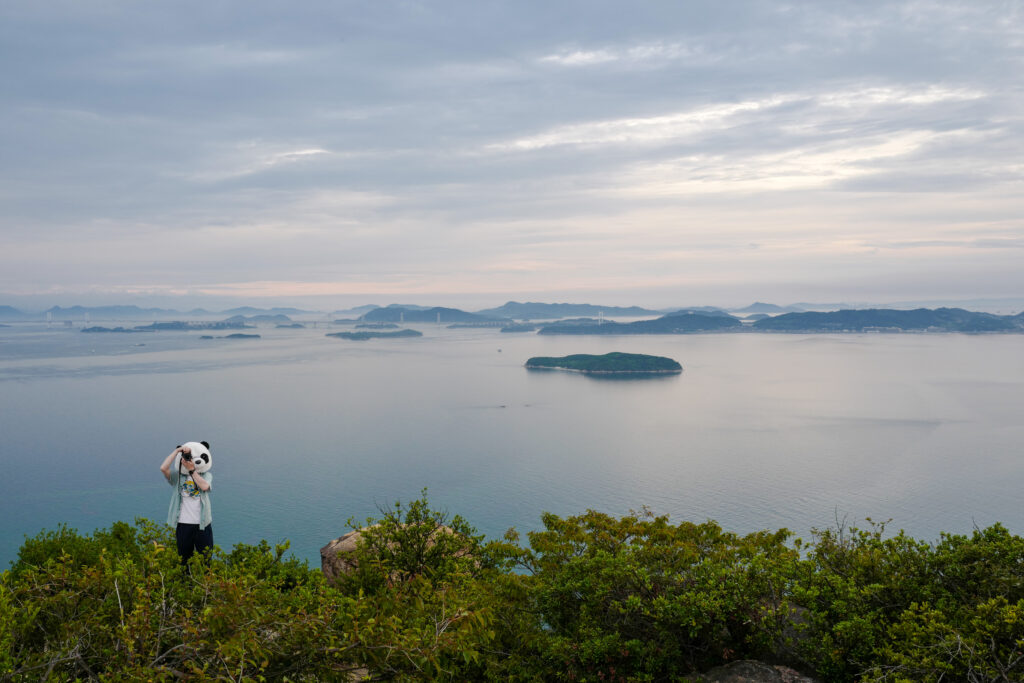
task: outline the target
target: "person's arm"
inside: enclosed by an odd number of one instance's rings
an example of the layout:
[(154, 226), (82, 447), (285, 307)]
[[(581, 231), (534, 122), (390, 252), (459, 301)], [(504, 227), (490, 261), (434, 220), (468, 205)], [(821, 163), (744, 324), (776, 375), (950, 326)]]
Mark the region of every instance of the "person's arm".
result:
[(172, 453), (168, 455), (161, 465), (160, 470), (167, 480), (170, 482), (170, 476), (171, 466), (174, 460), (183, 450), (183, 446), (178, 446)]
[(199, 472), (194, 471), (194, 464), (186, 460), (186, 467), (191, 467), (190, 474), (200, 490), (207, 492), (211, 489), (212, 477), (208, 472), (211, 481), (207, 481)]

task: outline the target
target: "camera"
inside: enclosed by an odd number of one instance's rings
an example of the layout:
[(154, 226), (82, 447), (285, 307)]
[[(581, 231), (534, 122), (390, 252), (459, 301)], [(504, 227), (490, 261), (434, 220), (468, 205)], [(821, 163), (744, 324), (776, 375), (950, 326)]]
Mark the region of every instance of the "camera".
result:
[(188, 461), (192, 461), (192, 457), (191, 453), (184, 453), (184, 451), (181, 455), (182, 460)]

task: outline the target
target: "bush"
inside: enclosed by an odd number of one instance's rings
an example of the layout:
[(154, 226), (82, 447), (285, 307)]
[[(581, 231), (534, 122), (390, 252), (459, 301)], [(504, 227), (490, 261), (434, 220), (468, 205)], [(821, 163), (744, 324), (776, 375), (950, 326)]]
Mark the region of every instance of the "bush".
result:
[(1010, 534), (1000, 525), (976, 531), (971, 537), (944, 535), (935, 546), (906, 537), (902, 532), (891, 538), (884, 537), (885, 524), (872, 524), (869, 530), (839, 528), (818, 533), (794, 584), (794, 601), (807, 609), (806, 632), (799, 649), (809, 666), (827, 681), (1020, 681), (1024, 666), (1024, 539)]
[[(237, 680), (337, 680), (354, 671), (373, 671), (375, 675), (427, 681), (453, 675), (458, 666), (476, 665), (478, 640), (487, 638), (487, 615), (471, 610), (464, 593), (445, 591), (433, 597), (419, 578), (411, 578), (406, 589), (389, 590), (377, 596), (345, 593), (326, 585), (319, 571), (309, 569), (304, 562), (282, 558), (285, 547), (239, 545), (228, 555), (216, 550), (207, 561), (194, 557), (188, 572), (182, 568), (173, 544), (150, 538), (153, 525), (141, 520), (128, 536), (100, 530), (91, 537), (45, 532), (28, 542), (15, 571), (5, 572), (0, 583), (0, 616), (4, 625), (0, 639), (0, 679), (14, 681), (94, 679), (119, 680), (226, 679)], [(28, 562), (48, 546), (59, 554), (40, 563)], [(133, 547), (123, 547), (128, 537), (136, 539)]]
[(0, 681), (73, 680), (344, 680), (357, 673), (392, 680), (589, 681), (673, 681), (732, 659), (798, 656), (800, 665), (824, 683), (862, 681), (1004, 682), (1024, 680), (1024, 542), (998, 524), (965, 536), (944, 535), (934, 546), (899, 534), (888, 536), (882, 523), (865, 530), (838, 528), (816, 532), (810, 543), (788, 542), (786, 530), (737, 536), (711, 522), (675, 524), (647, 512), (617, 518), (593, 511), (569, 518), (543, 515), (544, 530), (529, 534), (525, 549), (512, 529), (502, 540), (486, 542), (463, 519), (430, 509), (425, 493), (418, 501), (396, 505), (370, 520), (358, 553), (359, 569), (337, 586), (329, 586), (320, 572), (286, 555), (287, 545), (243, 544), (182, 567), (169, 529), (141, 519), (84, 535), (64, 527), (26, 539), (11, 570), (0, 576)]
[(545, 531), (530, 534), (530, 551), (523, 561), (532, 574), (531, 599), (544, 627), (543, 657), (547, 671), (563, 671), (569, 680), (666, 680), (735, 658), (752, 657), (769, 652), (781, 637), (786, 612), (787, 568), (798, 556), (785, 546), (786, 530), (740, 537), (723, 531), (714, 523), (670, 525), (667, 518), (646, 513), (617, 519), (591, 510), (584, 515), (565, 519), (544, 514)]

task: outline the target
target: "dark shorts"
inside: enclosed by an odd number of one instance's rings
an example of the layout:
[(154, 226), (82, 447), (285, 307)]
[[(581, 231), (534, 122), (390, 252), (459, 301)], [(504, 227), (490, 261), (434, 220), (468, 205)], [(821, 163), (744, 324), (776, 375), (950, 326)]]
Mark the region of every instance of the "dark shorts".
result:
[(177, 523), (176, 534), (177, 549), (183, 563), (187, 563), (195, 552), (202, 552), (213, 548), (212, 524), (201, 530), (198, 524)]

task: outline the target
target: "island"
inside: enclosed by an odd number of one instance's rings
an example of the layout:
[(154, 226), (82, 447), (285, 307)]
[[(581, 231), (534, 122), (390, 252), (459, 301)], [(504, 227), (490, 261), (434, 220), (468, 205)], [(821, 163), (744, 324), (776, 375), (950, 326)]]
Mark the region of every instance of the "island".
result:
[(400, 327), (398, 324), (385, 322), (375, 322), (371, 323), (360, 323), (355, 325), (355, 329), (397, 329)]
[(427, 308), (392, 305), (384, 308), (377, 308), (367, 312), (359, 318), (359, 322), (381, 322), (404, 323), (416, 322), (425, 323), (467, 323), (496, 322), (495, 318), (471, 313), (458, 309), (442, 307)]
[(152, 331), (148, 329), (136, 328), (131, 329), (120, 326), (111, 328), (100, 326), (94, 326), (85, 328), (80, 331), (83, 333), (139, 333)]
[(532, 370), (562, 370), (586, 374), (615, 375), (651, 375), (680, 374), (683, 368), (677, 361), (666, 357), (618, 352), (613, 352), (602, 355), (577, 354), (560, 357), (533, 357), (526, 361), (525, 368)]
[(626, 307), (593, 305), (589, 304), (521, 302), (510, 301), (500, 307), (478, 311), (478, 315), (502, 318), (511, 318), (523, 320), (534, 319), (556, 319), (574, 317), (592, 316), (602, 314), (609, 317), (633, 317), (656, 316), (663, 312), (635, 306)]
[(850, 309), (828, 312), (787, 313), (754, 322), (752, 327), (755, 331), (817, 333), (856, 332), (950, 332), (972, 333), (993, 332), (1020, 332), (1024, 326), (1024, 318), (1021, 313), (1016, 316), (1004, 316), (955, 308), (920, 309), (910, 310), (884, 309)]
[(235, 333), (224, 336), (201, 335), (198, 339), (205, 340), (221, 339), (234, 340), (260, 339), (261, 335), (257, 334)]
[(421, 337), (423, 333), (416, 330), (408, 329), (384, 332), (380, 331), (368, 331), (328, 333), (324, 336), (351, 340), (362, 341), (374, 338), (393, 338), (416, 337)]
[(546, 335), (629, 335), (658, 334), (682, 334), (702, 332), (724, 332), (737, 331), (743, 328), (742, 322), (736, 317), (723, 313), (695, 312), (691, 310), (682, 310), (651, 320), (643, 320), (626, 323), (588, 319), (563, 320), (541, 327), (537, 334)]
[(515, 323), (504, 326), (500, 330), (501, 333), (517, 333), (534, 332), (538, 329), (535, 325), (526, 323)]

